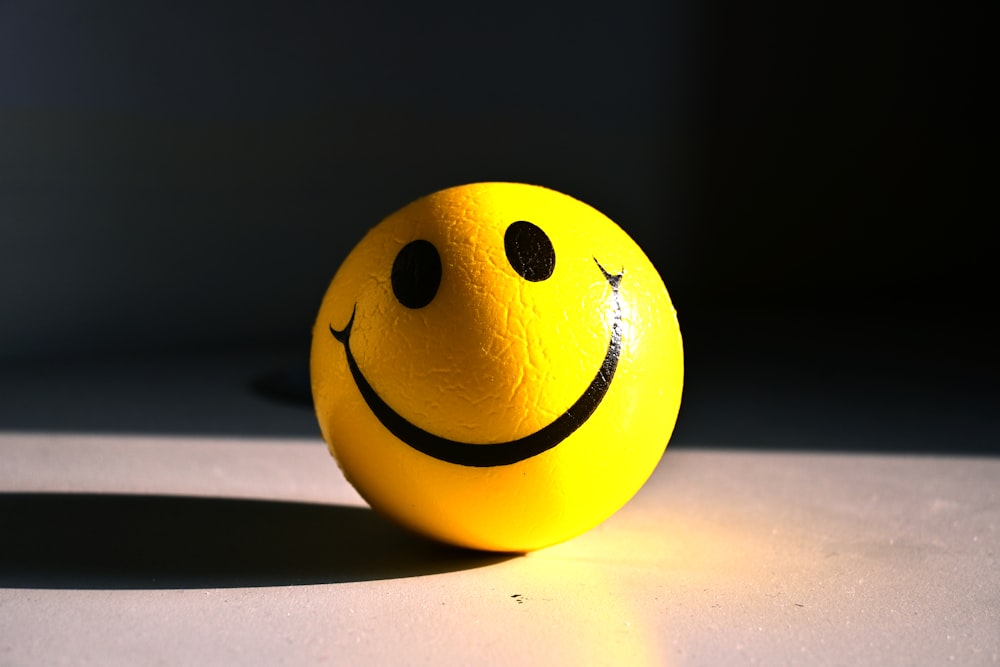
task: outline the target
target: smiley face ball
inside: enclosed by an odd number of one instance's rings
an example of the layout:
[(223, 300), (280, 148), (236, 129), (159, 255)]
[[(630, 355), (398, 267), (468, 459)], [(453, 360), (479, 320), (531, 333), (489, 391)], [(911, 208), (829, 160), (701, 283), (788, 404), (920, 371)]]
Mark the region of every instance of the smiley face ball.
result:
[(372, 508), (414, 531), (456, 545), (494, 551), (528, 551), (563, 541), (594, 527), (622, 507), (647, 480), (662, 456), (679, 411), (683, 373), (681, 337), (674, 308), (659, 274), (638, 246), (611, 220), (589, 205), (550, 189), (517, 183), (479, 183), (442, 190), (405, 206), (372, 228), (341, 264), (325, 294), (314, 326), (310, 365), (314, 402), (322, 434), (345, 476)]

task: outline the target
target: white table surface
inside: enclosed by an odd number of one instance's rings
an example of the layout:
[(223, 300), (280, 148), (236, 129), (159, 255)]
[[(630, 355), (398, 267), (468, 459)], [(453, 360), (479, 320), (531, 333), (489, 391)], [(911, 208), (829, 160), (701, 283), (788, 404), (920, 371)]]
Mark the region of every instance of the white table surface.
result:
[[(308, 412), (253, 396), (229, 371), (203, 372), (197, 383), (184, 380), (183, 364), (169, 364), (156, 388), (148, 388), (149, 368), (134, 365), (96, 375), (67, 372), (6, 374), (0, 393), (8, 407), (0, 438), (0, 665), (97, 664), (427, 664), (694, 665), (743, 664), (996, 664), (1000, 659), (1000, 462), (998, 458), (743, 451), (699, 448), (696, 443), (674, 441), (652, 479), (631, 503), (602, 526), (567, 543), (521, 557), (487, 556), (439, 547), (399, 531), (366, 509), (308, 425), (295, 437), (274, 435), (275, 424), (309, 419)], [(215, 433), (206, 414), (246, 416), (250, 433)], [(120, 413), (120, 429), (101, 420)], [(172, 414), (172, 427), (155, 420)], [(43, 428), (47, 409), (53, 428)]]

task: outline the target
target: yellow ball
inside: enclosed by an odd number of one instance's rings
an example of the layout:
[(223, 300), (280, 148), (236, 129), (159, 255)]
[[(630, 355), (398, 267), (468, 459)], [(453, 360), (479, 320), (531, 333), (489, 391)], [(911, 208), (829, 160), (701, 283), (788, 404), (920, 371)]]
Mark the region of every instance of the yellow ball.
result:
[(340, 266), (323, 300), (313, 332), (310, 374), (320, 430), (346, 477), (373, 508), (414, 531), (457, 545), (494, 551), (528, 551), (563, 541), (595, 526), (623, 506), (647, 480), (663, 454), (680, 408), (684, 358), (675, 311), (659, 274), (638, 246), (611, 219), (576, 199), (542, 187), (512, 183), (479, 183), (442, 190), (409, 204), (371, 229)]

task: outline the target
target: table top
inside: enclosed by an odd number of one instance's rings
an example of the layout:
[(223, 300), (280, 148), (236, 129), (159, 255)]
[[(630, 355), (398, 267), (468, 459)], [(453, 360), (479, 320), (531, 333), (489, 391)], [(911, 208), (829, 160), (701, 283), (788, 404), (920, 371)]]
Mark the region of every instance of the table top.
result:
[[(563, 544), (522, 556), (489, 555), (438, 546), (399, 530), (368, 510), (331, 460), (306, 411), (253, 394), (228, 371), (142, 390), (147, 369), (135, 366), (85, 381), (80, 374), (6, 376), (2, 392), (9, 407), (0, 438), (0, 664), (641, 664), (812, 663), (835, 664), (995, 664), (1000, 658), (1000, 460), (994, 457), (713, 449), (680, 439), (672, 443), (650, 481), (626, 507), (598, 528)], [(246, 417), (251, 427), (230, 434), (197, 417), (207, 413)], [(174, 416), (173, 427), (157, 426), (156, 413)], [(290, 436), (274, 425), (308, 423)], [(51, 429), (40, 428), (46, 407), (52, 408)], [(104, 428), (117, 410), (122, 428)]]

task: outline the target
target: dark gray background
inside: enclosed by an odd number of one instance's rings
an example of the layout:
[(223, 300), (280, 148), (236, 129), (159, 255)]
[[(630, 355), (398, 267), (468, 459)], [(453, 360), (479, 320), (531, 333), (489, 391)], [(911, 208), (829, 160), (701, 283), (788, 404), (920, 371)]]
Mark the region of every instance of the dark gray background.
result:
[[(679, 310), (688, 354), (688, 385), (679, 431), (694, 440), (720, 432), (788, 431), (786, 441), (802, 443), (803, 422), (814, 443), (851, 441), (859, 423), (831, 421), (830, 400), (851, 406), (873, 437), (960, 451), (987, 451), (996, 446), (995, 296), (981, 160), (983, 67), (978, 58), (983, 20), (963, 10), (875, 2), (860, 12), (833, 2), (626, 1), (613, 3), (305, 2), (49, 2), (0, 2), (0, 367), (18, 371), (68, 362), (242, 349), (284, 349), (305, 359), (312, 317), (337, 265), (367, 228), (403, 203), (441, 187), (478, 180), (515, 180), (547, 185), (583, 199), (613, 217), (642, 245), (660, 270)], [(765, 411), (744, 400), (747, 396), (774, 398)], [(8, 410), (8, 426), (26, 425)]]

